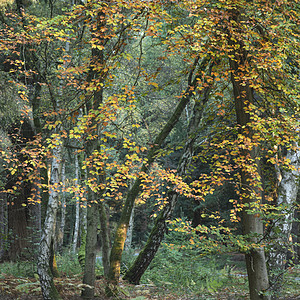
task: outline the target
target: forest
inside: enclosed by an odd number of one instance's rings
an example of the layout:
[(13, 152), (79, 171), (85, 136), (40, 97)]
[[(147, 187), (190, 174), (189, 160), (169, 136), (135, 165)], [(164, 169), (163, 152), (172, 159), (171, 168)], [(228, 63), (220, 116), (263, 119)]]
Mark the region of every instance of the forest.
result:
[(0, 300), (25, 299), (60, 300), (65, 299), (187, 299), (248, 299), (253, 300), (300, 299), (300, 246), (299, 223), (300, 201), (299, 179), (300, 171), (299, 125), (300, 85), (300, 0), (52, 0), (0, 0), (0, 289)]

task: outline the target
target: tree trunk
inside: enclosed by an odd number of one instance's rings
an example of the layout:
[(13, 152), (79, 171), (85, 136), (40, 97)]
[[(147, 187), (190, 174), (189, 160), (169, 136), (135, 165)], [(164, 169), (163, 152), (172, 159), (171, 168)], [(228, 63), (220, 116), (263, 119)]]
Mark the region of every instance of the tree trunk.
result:
[[(31, 245), (32, 249), (36, 249), (39, 244), (41, 237), (41, 230), (42, 232), (41, 223), (41, 190), (39, 184), (36, 184), (36, 187), (33, 188), (33, 190), (39, 190), (36, 195), (37, 198), (35, 203), (29, 204), (28, 206), (30, 218), (29, 219), (29, 230), (31, 238)], [(33, 255), (36, 259), (37, 253), (38, 252), (34, 252)]]
[(168, 197), (168, 202), (164, 208), (160, 213), (156, 219), (154, 225), (152, 229), (149, 237), (143, 249), (139, 254), (133, 265), (130, 267), (124, 276), (124, 280), (128, 280), (131, 284), (138, 284), (142, 276), (150, 264), (158, 250), (165, 234), (167, 229), (167, 225), (166, 222), (170, 216), (172, 212), (177, 201), (178, 195), (176, 192), (169, 192)]
[[(9, 174), (6, 181), (5, 190), (12, 189), (17, 183), (19, 181), (17, 193), (9, 193), (7, 196), (7, 216), (8, 218), (7, 223), (8, 227), (9, 241), (5, 256), (9, 259), (14, 261), (17, 259), (25, 259), (27, 260), (33, 257), (33, 253), (28, 253), (31, 238), (29, 228), (31, 224), (30, 215), (30, 211), (28, 205), (28, 199), (31, 195), (32, 191), (32, 184), (28, 179), (27, 174), (22, 174), (20, 169), (15, 175)], [(15, 152), (21, 165), (27, 159), (26, 155), (22, 154), (21, 149), (26, 146), (27, 143), (34, 138), (34, 132), (29, 120), (25, 119), (20, 122), (13, 124), (11, 129), (9, 131), (9, 136)], [(21, 183), (17, 176), (22, 177)]]
[(269, 259), (270, 278), (271, 288), (274, 294), (271, 299), (276, 299), (281, 293), (283, 276), (287, 260), (288, 249), (291, 245), (290, 241), (294, 214), (294, 209), (293, 207), (297, 200), (297, 196), (299, 189), (299, 183), (300, 151), (296, 151), (289, 150), (287, 154), (286, 158), (290, 160), (290, 166), (295, 170), (287, 170), (283, 169), (279, 171), (281, 173), (278, 177), (280, 180), (278, 190), (277, 206), (282, 207), (281, 213), (282, 217), (276, 221), (272, 228), (271, 236), (275, 242), (272, 246)]
[(110, 245), (109, 226), (108, 217), (105, 206), (103, 202), (99, 202), (99, 207), (100, 225), (101, 231), (100, 231), (102, 246), (102, 259), (104, 270), (104, 276), (107, 277), (109, 272), (109, 263), (110, 249)]
[[(117, 228), (110, 258), (110, 264), (109, 279), (116, 283), (118, 281), (120, 274), (120, 266), (122, 254), (126, 237), (128, 225), (135, 200), (139, 193), (141, 188), (141, 178), (138, 177), (129, 191), (128, 191), (125, 202)], [(196, 65), (197, 66), (199, 58), (196, 58), (192, 69), (189, 75), (188, 86), (176, 108), (169, 120), (158, 135), (155, 140), (147, 155), (147, 164), (143, 164), (140, 171), (142, 173), (147, 173), (151, 165), (155, 161), (155, 156), (166, 138), (174, 127), (179, 119), (186, 106), (193, 94), (200, 76), (195, 76), (194, 81), (192, 78)], [(207, 66), (208, 58), (204, 57), (199, 68), (203, 70), (203, 66)]]
[(294, 264), (297, 265), (300, 263), (300, 226), (299, 222), (300, 214), (300, 194), (298, 190), (296, 207), (294, 215), (294, 219), (292, 227), (292, 233), (291, 231), (292, 236), (293, 246), (293, 251), (291, 254), (291, 258)]
[[(97, 228), (99, 220), (99, 205), (96, 203), (99, 199), (99, 195), (88, 186), (89, 192), (88, 191), (87, 228), (86, 238), (85, 259), (85, 263), (83, 283), (87, 286), (82, 290), (82, 297), (86, 299), (92, 299), (94, 296), (95, 274), (96, 245), (97, 237)], [(88, 75), (87, 82), (92, 83), (95, 79), (98, 84), (97, 89), (93, 94), (93, 99), (92, 104), (89, 99), (86, 103), (86, 109), (88, 114), (91, 110), (98, 110), (100, 104), (103, 103), (103, 85), (104, 81), (102, 69), (104, 65), (104, 55), (103, 50), (99, 50), (97, 47), (92, 49), (92, 56)], [(99, 141), (100, 133), (99, 126), (93, 119), (93, 124), (91, 124), (91, 130), (90, 134), (94, 134), (98, 136), (97, 139), (85, 141), (85, 151), (86, 157), (89, 157), (99, 145)], [(103, 47), (104, 40), (98, 36), (105, 24), (103, 13), (98, 13), (96, 23), (96, 27), (92, 33), (99, 46)], [(104, 176), (98, 176), (97, 180), (99, 184), (104, 182)], [(89, 173), (87, 170), (87, 177), (89, 177)]]
[(54, 233), (54, 228), (56, 220), (56, 215), (58, 206), (59, 198), (59, 191), (60, 177), (62, 154), (62, 147), (61, 140), (57, 140), (58, 144), (53, 150), (53, 155), (51, 168), (51, 172), (49, 194), (49, 198), (45, 220), (39, 249), (38, 262), (38, 267), (37, 269), (40, 280), (43, 297), (44, 300), (56, 300), (61, 298), (55, 287), (53, 280), (53, 276), (51, 270), (51, 245)]
[(126, 239), (124, 245), (124, 250), (127, 250), (131, 249), (132, 239), (133, 232), (134, 220), (134, 208), (133, 208), (130, 218), (127, 232)]
[[(39, 168), (37, 173), (39, 174), (39, 178), (35, 178), (33, 184), (32, 188), (32, 192), (36, 196), (34, 198), (35, 202), (30, 204), (29, 207), (30, 221), (30, 225), (32, 240), (33, 247), (35, 250), (37, 245), (38, 245), (41, 238), (42, 224), (42, 198), (43, 192), (41, 186), (41, 169)], [(33, 122), (33, 130), (36, 138), (38, 134), (41, 134), (42, 128), (40, 121), (40, 108), (41, 90), (41, 86), (39, 82), (40, 78), (37, 78), (37, 82), (35, 83), (33, 93), (30, 99), (32, 104)], [(38, 253), (34, 253), (35, 257)]]
[[(77, 252), (76, 251), (78, 239), (79, 230), (80, 220), (80, 201), (77, 189), (75, 195), (76, 207), (75, 205), (76, 209), (75, 220), (73, 238), (73, 253)], [(78, 155), (79, 154), (75, 153), (75, 178), (76, 182), (75, 184), (76, 188), (79, 188), (80, 174), (79, 176), (80, 171), (79, 168)]]
[(65, 160), (64, 158), (62, 163), (61, 178), (62, 184), (61, 203), (61, 216), (59, 229), (58, 240), (58, 248), (59, 252), (62, 252), (62, 249), (64, 241), (65, 220), (66, 212), (66, 194), (65, 189), (66, 185), (65, 166)]
[[(168, 201), (165, 206), (156, 219), (149, 237), (143, 249), (139, 254), (133, 265), (128, 270), (123, 278), (133, 284), (138, 284), (142, 276), (150, 264), (158, 250), (161, 243), (167, 230), (167, 226), (166, 222), (170, 217), (176, 204), (179, 195), (174, 190), (168, 192)], [(177, 171), (179, 175), (184, 176), (186, 173), (188, 166), (191, 164), (194, 153), (194, 144), (198, 134), (199, 126), (203, 113), (203, 109), (209, 98), (209, 94), (211, 90), (211, 86), (207, 85), (203, 91), (201, 99), (197, 100), (194, 107), (192, 116), (189, 123), (188, 134), (188, 138)], [(210, 63), (208, 70), (208, 75), (211, 74), (213, 63)]]
[[(249, 242), (256, 244), (263, 235), (263, 223), (260, 216), (260, 212), (255, 213), (255, 207), (261, 203), (261, 192), (259, 187), (261, 183), (259, 162), (257, 157), (258, 153), (258, 149), (254, 145), (252, 150), (245, 149), (240, 151), (240, 155), (246, 160), (250, 158), (252, 165), (254, 175), (246, 171), (246, 166), (241, 166), (240, 172), (241, 180), (241, 188), (240, 192), (243, 209), (242, 220), (243, 230), (243, 234), (248, 235), (256, 235), (258, 236), (249, 238)], [(250, 300), (266, 299), (270, 299), (270, 297), (263, 294), (269, 287), (268, 276), (265, 257), (264, 248), (262, 247), (252, 248), (245, 256), (248, 276), (250, 295)], [(239, 71), (239, 66), (236, 61), (230, 60), (232, 69), (234, 72), (232, 74), (232, 81), (234, 90), (235, 104), (238, 125), (241, 125), (240, 133), (245, 137), (251, 138), (251, 133), (249, 137), (250, 128), (248, 127), (250, 120), (249, 116), (246, 112), (248, 104), (252, 102), (252, 92), (248, 85), (245, 86), (238, 81), (235, 72)]]
[(1, 192), (0, 195), (0, 261), (1, 263), (4, 259), (5, 249), (7, 245), (8, 234), (7, 219), (7, 199), (6, 194)]
[(95, 275), (96, 246), (97, 242), (97, 237), (98, 215), (98, 204), (93, 202), (97, 199), (95, 199), (95, 193), (89, 189), (89, 203), (87, 209), (87, 229), (85, 251), (85, 260), (84, 271), (83, 284), (86, 285), (82, 291), (81, 296), (85, 299), (91, 299), (94, 297)]
[[(258, 152), (258, 147), (252, 145), (240, 149), (240, 157), (244, 159), (244, 163), (240, 167), (240, 196), (243, 207), (242, 220), (243, 230), (243, 234), (249, 235), (249, 242), (255, 244), (259, 242), (263, 235), (263, 223), (260, 216), (259, 207), (261, 203), (261, 179)], [(232, 48), (231, 54), (229, 59), (231, 70), (231, 80), (233, 87), (237, 123), (239, 126), (239, 134), (243, 137), (251, 141), (253, 140), (253, 131), (250, 125), (251, 121), (250, 116), (248, 112), (249, 104), (253, 103), (253, 91), (248, 82), (244, 77), (244, 70), (247, 70), (247, 54), (244, 45), (239, 36), (231, 37), (231, 33), (228, 33), (228, 41)], [(269, 299), (271, 298), (263, 293), (269, 289), (269, 283), (264, 248), (258, 245), (245, 254), (248, 277), (250, 296), (250, 300)], [(237, 27), (239, 23), (239, 11), (233, 9), (230, 16)], [(247, 164), (251, 163), (251, 171), (248, 171)], [(240, 28), (235, 28), (238, 33)], [(235, 47), (237, 43), (240, 47)]]

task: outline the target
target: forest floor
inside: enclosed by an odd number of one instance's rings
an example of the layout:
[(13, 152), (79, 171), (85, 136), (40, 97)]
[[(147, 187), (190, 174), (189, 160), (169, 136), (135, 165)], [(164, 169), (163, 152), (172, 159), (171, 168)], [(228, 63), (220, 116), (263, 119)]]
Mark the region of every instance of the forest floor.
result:
[[(142, 285), (133, 285), (121, 280), (118, 289), (118, 297), (108, 299), (105, 295), (105, 280), (101, 274), (97, 275), (95, 294), (96, 296), (94, 300), (124, 299), (139, 300), (220, 300), (249, 300), (248, 283), (245, 267), (244, 257), (240, 254), (230, 254), (225, 261), (225, 266), (220, 272), (213, 269), (208, 269), (206, 265), (202, 263), (196, 269), (184, 276), (185, 267), (189, 261), (180, 260), (177, 265), (173, 263), (167, 268), (162, 268), (166, 261), (159, 260), (159, 264), (151, 269), (148, 275), (144, 274), (145, 278)], [(41, 290), (38, 275), (34, 272), (35, 268), (34, 264), (18, 262), (20, 263), (8, 263), (0, 264), (0, 300), (42, 300)], [(72, 257), (69, 255), (67, 260), (62, 258), (58, 260), (60, 267), (60, 277), (54, 279), (57, 288), (63, 300), (83, 300), (80, 296), (83, 287), (82, 280), (82, 273), (76, 256)], [(284, 279), (284, 296), (279, 300), (300, 300), (300, 266), (296, 266), (287, 268)], [(218, 262), (211, 260), (209, 266), (214, 266)], [(201, 281), (196, 279), (202, 274), (206, 274)], [(167, 276), (173, 272), (175, 277)], [(175, 270), (170, 270), (173, 265)], [(194, 280), (190, 280), (191, 275)], [(31, 278), (29, 274), (33, 274)]]
[[(198, 294), (184, 293), (183, 291), (177, 292), (171, 289), (164, 287), (164, 288), (156, 286), (153, 284), (146, 284), (134, 286), (121, 281), (119, 289), (120, 295), (117, 299), (146, 300), (152, 299), (163, 300), (194, 300), (199, 299), (214, 300), (230, 300), (249, 299), (249, 294), (238, 287), (234, 288), (227, 287), (223, 287), (217, 291), (209, 291)], [(42, 300), (41, 291), (38, 279), (36, 278), (18, 278), (11, 276), (6, 276), (1, 278), (0, 279), (0, 300)], [(80, 294), (82, 286), (82, 279), (78, 275), (72, 278), (66, 277), (56, 278), (55, 281), (56, 286), (63, 300), (81, 300)], [(105, 283), (102, 278), (98, 278), (96, 285), (96, 295), (95, 300), (103, 300), (114, 299), (112, 298), (107, 298), (104, 291)], [(284, 300), (300, 300), (299, 290), (295, 290), (281, 299)]]

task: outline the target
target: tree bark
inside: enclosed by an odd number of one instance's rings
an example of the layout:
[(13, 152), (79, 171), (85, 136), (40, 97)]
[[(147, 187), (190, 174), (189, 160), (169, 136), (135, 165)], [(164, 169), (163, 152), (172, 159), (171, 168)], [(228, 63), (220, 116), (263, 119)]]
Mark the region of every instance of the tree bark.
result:
[[(32, 191), (32, 183), (28, 179), (28, 174), (22, 174), (19, 169), (17, 174), (8, 174), (5, 190), (12, 189), (18, 181), (18, 193), (14, 194), (10, 192), (7, 196), (7, 221), (9, 238), (5, 256), (7, 258), (14, 261), (17, 259), (30, 259), (33, 253), (27, 253), (30, 245), (30, 233), (29, 226), (31, 225), (30, 210), (28, 206), (28, 199), (31, 195)], [(29, 120), (25, 119), (21, 122), (12, 125), (12, 127), (9, 131), (9, 136), (20, 165), (27, 159), (26, 155), (22, 154), (21, 149), (25, 147), (27, 143), (34, 138), (34, 132)], [(18, 176), (22, 176), (22, 181), (18, 180)]]
[(49, 194), (49, 199), (47, 209), (39, 250), (37, 269), (40, 280), (43, 297), (44, 300), (56, 300), (61, 298), (55, 287), (53, 280), (53, 276), (51, 270), (51, 264), (50, 260), (51, 254), (51, 246), (54, 233), (54, 228), (56, 220), (56, 215), (58, 206), (59, 198), (59, 191), (60, 177), (62, 154), (62, 141), (58, 140), (55, 148), (53, 148), (53, 155), (51, 168), (51, 172)]
[(127, 250), (131, 249), (132, 239), (133, 232), (134, 220), (134, 208), (133, 208), (130, 218), (127, 232), (126, 239), (124, 245), (124, 250)]
[[(240, 149), (240, 155), (244, 160), (244, 164), (251, 163), (252, 172), (247, 170), (247, 165), (240, 165), (240, 195), (243, 208), (242, 217), (243, 235), (249, 235), (249, 243), (259, 243), (259, 239), (263, 238), (263, 223), (261, 219), (260, 213), (257, 208), (261, 203), (262, 196), (260, 188), (261, 184), (261, 180), (258, 151), (258, 147), (252, 145)], [(253, 101), (253, 91), (248, 82), (244, 77), (244, 70), (247, 70), (247, 54), (243, 43), (238, 35), (233, 37), (228, 33), (228, 43), (232, 48), (229, 59), (231, 71), (231, 81), (233, 89), (237, 122), (239, 126), (239, 134), (251, 141), (253, 140), (253, 131), (251, 128), (251, 120), (248, 112), (249, 106)], [(250, 296), (250, 300), (270, 299), (270, 296), (263, 293), (269, 289), (269, 283), (264, 248), (261, 246), (257, 246), (245, 254)], [(233, 9), (230, 17), (238, 27), (240, 14), (238, 10)], [(240, 28), (235, 28), (236, 32), (240, 33)], [(240, 47), (235, 47), (237, 43)]]
[(58, 238), (58, 249), (61, 253), (64, 241), (65, 220), (66, 212), (66, 197), (65, 186), (66, 182), (65, 169), (65, 159), (63, 159), (62, 165), (61, 178), (62, 184), (61, 203), (61, 215)]
[[(80, 220), (80, 201), (78, 193), (78, 191), (76, 191), (75, 196), (75, 205), (76, 209), (75, 218), (74, 230), (73, 237), (73, 253), (77, 252), (76, 251), (78, 239), (79, 230)], [(76, 182), (75, 184), (76, 188), (79, 188), (80, 174), (79, 176), (80, 171), (79, 168), (78, 155), (79, 154), (75, 153), (75, 178)]]
[(87, 231), (86, 235), (85, 256), (84, 275), (83, 280), (83, 284), (87, 285), (83, 289), (81, 296), (85, 299), (91, 299), (94, 297), (95, 279), (95, 269), (96, 251), (97, 237), (98, 215), (99, 215), (98, 210), (98, 205), (95, 201), (95, 193), (89, 189), (89, 195), (88, 199), (89, 201), (87, 209)]
[(99, 209), (100, 225), (101, 231), (100, 231), (102, 246), (102, 259), (104, 270), (104, 276), (106, 277), (108, 276), (109, 268), (110, 245), (109, 225), (108, 218), (108, 217), (105, 206), (103, 202), (99, 202)]
[(7, 242), (8, 236), (7, 217), (7, 199), (6, 194), (1, 192), (0, 195), (0, 261), (1, 263), (4, 259), (5, 250)]
[[(258, 203), (259, 206), (261, 201), (260, 180), (260, 168), (258, 158), (258, 149), (253, 146), (252, 150), (245, 149), (240, 151), (241, 158), (249, 158), (252, 162), (252, 166), (257, 177), (258, 178), (254, 178), (253, 175), (248, 173), (245, 166), (241, 166), (240, 172), (241, 180), (241, 189), (242, 205), (244, 206), (242, 216), (243, 234), (248, 235), (257, 235), (257, 237), (250, 237), (248, 242), (257, 243), (263, 235), (263, 223), (260, 216), (260, 212), (255, 213), (255, 208)], [(267, 299), (271, 298), (263, 293), (269, 289), (268, 273), (267, 270), (265, 255), (263, 247), (258, 247), (250, 250), (251, 251), (245, 254), (248, 277), (250, 294), (250, 300)], [(234, 71), (232, 74), (232, 81), (234, 89), (235, 105), (238, 125), (241, 125), (240, 133), (244, 136), (251, 138), (251, 134), (249, 137), (250, 128), (244, 127), (249, 125), (250, 119), (246, 111), (248, 104), (252, 102), (252, 91), (246, 84), (246, 87), (236, 80), (237, 76), (235, 73), (239, 68), (236, 61), (230, 60), (231, 66)]]
[[(93, 191), (88, 187), (89, 191), (88, 193), (87, 226), (86, 240), (85, 257), (85, 263), (83, 283), (87, 286), (82, 290), (82, 297), (86, 299), (92, 299), (94, 296), (95, 274), (96, 245), (97, 237), (97, 228), (99, 220), (99, 205), (95, 202), (99, 201), (97, 192)], [(87, 81), (91, 84), (93, 80), (97, 80), (98, 84), (97, 89), (93, 94), (93, 102), (86, 101), (86, 109), (88, 114), (92, 110), (97, 110), (102, 102), (103, 104), (103, 87), (104, 81), (102, 69), (104, 65), (104, 55), (103, 50), (99, 50), (97, 47), (92, 49), (92, 56)], [(98, 136), (97, 139), (85, 141), (85, 151), (86, 157), (89, 157), (99, 145), (99, 138), (100, 134), (99, 129), (99, 125), (94, 122), (92, 123), (91, 128), (95, 127), (90, 134), (94, 134)], [(104, 26), (105, 22), (103, 13), (98, 13), (96, 21), (96, 27), (92, 33), (93, 38), (98, 41), (98, 45), (102, 47), (105, 40), (98, 36)], [(98, 176), (97, 180), (99, 184), (104, 180), (104, 176)], [(87, 172), (87, 177), (90, 175)]]
[(275, 242), (272, 246), (269, 259), (270, 279), (271, 289), (273, 292), (272, 299), (277, 299), (281, 293), (284, 270), (286, 266), (287, 257), (288, 253), (288, 249), (291, 244), (289, 240), (291, 237), (291, 233), (293, 221), (292, 220), (294, 216), (294, 209), (293, 207), (297, 200), (297, 195), (299, 190), (299, 186), (300, 154), (300, 150), (296, 151), (288, 150), (286, 158), (290, 160), (290, 165), (294, 170), (287, 170), (285, 169), (279, 170), (279, 180), (277, 206), (282, 207), (281, 213), (282, 217), (277, 220), (272, 227), (271, 237)]

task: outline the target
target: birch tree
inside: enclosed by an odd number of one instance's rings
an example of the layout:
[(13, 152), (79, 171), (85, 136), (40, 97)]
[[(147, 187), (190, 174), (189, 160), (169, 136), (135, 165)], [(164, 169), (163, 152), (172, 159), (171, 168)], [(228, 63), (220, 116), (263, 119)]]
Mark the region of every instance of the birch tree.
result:
[(53, 275), (51, 271), (52, 262), (50, 258), (53, 244), (54, 233), (54, 229), (59, 200), (59, 189), (61, 181), (61, 172), (62, 150), (63, 149), (62, 140), (58, 134), (56, 134), (54, 142), (55, 147), (53, 149), (53, 156), (51, 164), (51, 171), (49, 193), (49, 198), (48, 202), (46, 215), (45, 220), (43, 226), (41, 238), (38, 255), (38, 261), (37, 266), (38, 274), (40, 279), (42, 292), (44, 300), (56, 300), (61, 298), (55, 287), (53, 280)]
[(278, 175), (277, 177), (279, 181), (278, 192), (278, 198), (276, 204), (277, 209), (279, 209), (280, 213), (278, 219), (271, 222), (271, 238), (273, 242), (271, 241), (272, 248), (270, 249), (269, 260), (268, 262), (271, 275), (270, 276), (270, 280), (273, 293), (272, 299), (277, 299), (279, 296), (282, 289), (283, 277), (287, 262), (287, 255), (290, 247), (292, 247), (291, 242), (291, 233), (295, 208), (299, 191), (300, 161), (300, 153), (297, 143), (292, 148), (287, 151), (286, 159), (289, 161), (289, 166), (278, 168)]

